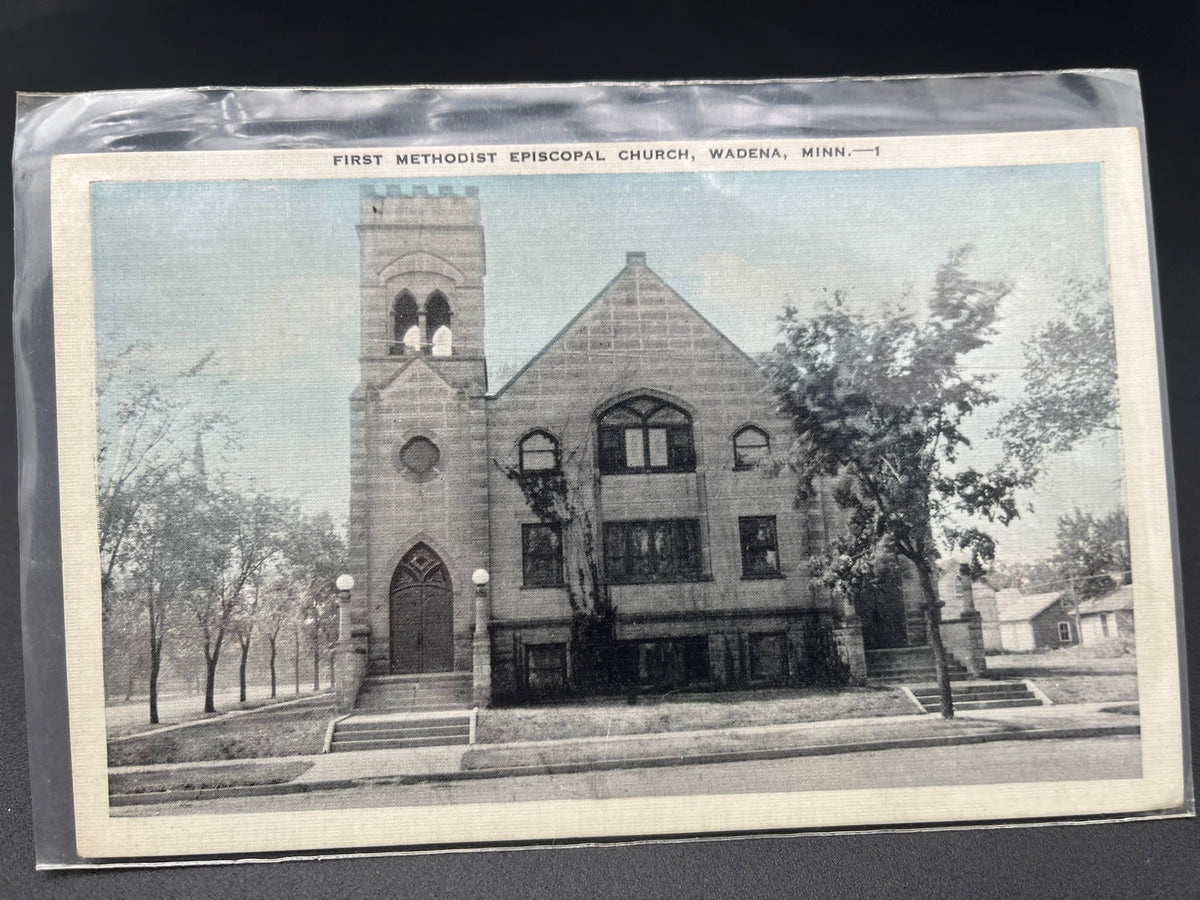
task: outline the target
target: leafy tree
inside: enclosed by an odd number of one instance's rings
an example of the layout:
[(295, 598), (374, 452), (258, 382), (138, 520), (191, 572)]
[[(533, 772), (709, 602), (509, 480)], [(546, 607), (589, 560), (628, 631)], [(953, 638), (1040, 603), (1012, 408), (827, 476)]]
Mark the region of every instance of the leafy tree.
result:
[(1062, 516), (1058, 519), (1056, 552), (1050, 561), (1058, 574), (1058, 580), (1080, 600), (1092, 599), (1112, 592), (1119, 585), (1131, 582), (1127, 515), (1123, 509), (1116, 510), (1104, 517), (1082, 512), (1077, 507), (1072, 514)]
[(1022, 486), (1031, 486), (1044, 469), (1049, 454), (1066, 452), (1091, 435), (1117, 432), (1118, 424), (1117, 372), (1112, 308), (1106, 281), (1085, 282), (1072, 279), (1059, 298), (1060, 314), (1038, 331), (1024, 344), (1024, 396), (1002, 416), (992, 435), (1001, 437), (1007, 458), (1021, 478)]
[(337, 635), (337, 614), (335, 578), (348, 567), (348, 551), (342, 533), (327, 514), (314, 517), (299, 519), (288, 538), (279, 562), (279, 568), (292, 604), (290, 613), (285, 607), (277, 623), (293, 616), (297, 627), (303, 625), (310, 631), (313, 653), (313, 690), (320, 690), (321, 655), (330, 648)]
[[(162, 377), (139, 368), (140, 347), (132, 345), (100, 361), (98, 384), (97, 518), (101, 572), (101, 590), (106, 656), (120, 646), (129, 653), (130, 679), (135, 667), (133, 649), (126, 641), (136, 633), (148, 636), (149, 722), (158, 722), (158, 683), (166, 636), (172, 629), (171, 614), (179, 601), (184, 570), (183, 556), (189, 545), (178, 510), (187, 508), (197, 472), (202, 466), (201, 440), (208, 434), (226, 438), (223, 418), (218, 415), (200, 413), (182, 399), (182, 382), (199, 375), (210, 363), (211, 352), (172, 376)], [(134, 626), (143, 611), (146, 616), (146, 630)]]
[(1058, 519), (1056, 545), (1053, 555), (1033, 563), (999, 566), (990, 576), (997, 587), (1014, 587), (1026, 594), (1051, 593), (1071, 593), (1081, 601), (1108, 594), (1122, 584), (1131, 584), (1132, 577), (1129, 550), (1128, 521), (1124, 509), (1117, 509), (1103, 517), (1077, 509), (1071, 514), (1063, 515)]
[(219, 484), (205, 490), (191, 511), (190, 534), (192, 545), (189, 555), (188, 592), (192, 611), (203, 637), (206, 669), (205, 712), (214, 712), (215, 676), (225, 638), (237, 625), (246, 604), (246, 592), (270, 560), (280, 552), (282, 520), (278, 502), (263, 495), (245, 496)]
[(996, 402), (986, 377), (971, 374), (963, 360), (991, 340), (999, 302), (1011, 291), (1007, 283), (970, 279), (965, 270), (969, 247), (952, 252), (937, 274), (926, 317), (920, 321), (901, 307), (889, 308), (872, 320), (848, 311), (841, 292), (811, 321), (803, 321), (792, 307), (780, 318), (783, 340), (765, 360), (765, 371), (779, 399), (780, 408), (792, 419), (797, 437), (789, 461), (799, 474), (799, 503), (811, 500), (818, 480), (831, 480), (833, 498), (845, 514), (845, 527), (833, 539), (822, 567), (826, 584), (847, 595), (884, 557), (896, 555), (912, 564), (924, 598), (923, 610), (940, 686), (942, 716), (952, 717), (953, 708), (946, 656), (939, 629), (940, 609), (936, 588), (939, 543), (970, 551), (974, 568), (985, 566), (995, 552), (991, 538), (979, 529), (955, 527), (952, 521), (969, 515), (1006, 524), (1017, 515), (1014, 476), (1000, 472), (984, 474), (959, 463), (959, 452), (970, 444), (962, 426), (976, 409)]
[[(266, 614), (272, 612), (262, 604), (264, 583), (274, 576), (275, 567), (286, 553), (293, 540), (299, 517), (295, 504), (264, 496), (249, 497), (245, 506), (244, 518), (248, 526), (241, 532), (243, 547), (239, 552), (261, 561), (251, 572), (235, 617), (234, 631), (240, 649), (239, 672), (239, 701), (245, 703), (247, 698), (247, 666), (250, 649), (256, 626), (263, 622)], [(275, 675), (274, 671), (275, 641), (281, 623), (270, 623), (274, 630), (270, 640), (271, 644), (272, 685), (274, 690)]]
[(180, 398), (181, 383), (200, 374), (209, 364), (213, 353), (205, 353), (197, 362), (168, 378), (141, 370), (136, 363), (140, 347), (132, 345), (100, 361), (98, 384), (98, 521), (102, 592), (106, 591), (126, 561), (127, 541), (146, 506), (162, 499), (172, 488), (180, 474), (198, 461), (200, 441), (207, 435), (216, 433), (227, 440), (224, 420), (220, 415), (199, 413)]
[(149, 656), (149, 722), (155, 724), (159, 722), (158, 691), (166, 637), (174, 630), (181, 605), (187, 595), (193, 545), (189, 528), (190, 516), (185, 512), (195, 500), (199, 485), (195, 477), (181, 477), (164, 484), (144, 503), (129, 536), (128, 578), (123, 581), (122, 591), (139, 605), (146, 615)]
[(287, 576), (281, 566), (277, 566), (258, 592), (255, 613), (255, 620), (269, 648), (270, 698), (277, 697), (277, 664), (279, 635), (286, 624), (299, 625), (301, 606), (298, 587)]

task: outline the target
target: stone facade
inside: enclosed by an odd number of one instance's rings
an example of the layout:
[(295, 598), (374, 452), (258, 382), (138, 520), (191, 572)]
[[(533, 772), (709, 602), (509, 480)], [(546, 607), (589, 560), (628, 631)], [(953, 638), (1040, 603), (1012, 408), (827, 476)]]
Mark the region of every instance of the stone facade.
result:
[[(486, 367), (482, 352), (484, 248), (478, 196), (389, 192), (383, 196), (364, 191), (360, 226), (362, 287), (361, 380), (351, 399), (351, 573), (355, 579), (355, 622), (370, 627), (368, 672), (393, 671), (391, 606), (393, 582), (402, 558), (420, 543), (432, 550), (445, 566), (451, 608), (447, 617), (435, 608), (425, 609), (431, 631), (449, 626), (452, 653), (413, 662), (407, 667), (469, 670), (472, 664), (473, 592), (471, 573), (488, 561)], [(432, 335), (426, 331), (426, 302), (436, 294), (445, 298), (451, 311), (449, 354), (434, 354)], [(396, 299), (406, 293), (418, 304), (420, 347), (405, 347), (395, 328)], [(429, 442), (437, 459), (417, 458), (407, 465), (403, 454), (413, 441)]]
[[(483, 350), (484, 240), (478, 195), (365, 190), (362, 199), (362, 380), (351, 399), (352, 483), (350, 539), (355, 587), (351, 622), (367, 638), (367, 674), (481, 668), (480, 647), (491, 647), (487, 664), (492, 694), (521, 694), (537, 678), (568, 674), (572, 597), (588, 597), (581, 570), (629, 565), (624, 577), (605, 575), (617, 613), (617, 638), (631, 668), (645, 679), (667, 669), (704, 683), (767, 683), (793, 675), (806, 633), (820, 622), (859, 676), (864, 672), (862, 627), (810, 577), (810, 553), (824, 544), (839, 515), (826, 495), (797, 508), (795, 482), (762, 459), (791, 445), (791, 423), (777, 413), (758, 366), (654, 273), (642, 252), (630, 252), (615, 278), (515, 377), (489, 397)], [(560, 577), (530, 577), (528, 528), (540, 524), (519, 484), (523, 441), (534, 433), (539, 448), (552, 447), (576, 508), (587, 514), (560, 535)], [(610, 431), (600, 447), (604, 417), (656, 409), (674, 425)], [(478, 597), (470, 577), (476, 568), (490, 571), (489, 587)], [(903, 602), (913, 620), (912, 586), (905, 584)], [(481, 628), (491, 640), (471, 643)]]

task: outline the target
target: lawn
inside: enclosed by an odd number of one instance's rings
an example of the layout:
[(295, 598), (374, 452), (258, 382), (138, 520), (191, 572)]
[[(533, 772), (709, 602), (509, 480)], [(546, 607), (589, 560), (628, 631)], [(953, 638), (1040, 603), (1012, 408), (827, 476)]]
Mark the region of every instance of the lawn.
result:
[[(107, 734), (110, 739), (156, 729), (157, 727), (210, 718), (214, 715), (203, 712), (204, 699), (202, 694), (177, 693), (162, 693), (159, 698), (159, 725), (151, 725), (148, 721), (148, 698), (140, 697), (131, 701), (108, 702), (105, 708)], [(280, 693), (276, 699), (268, 695), (269, 686), (251, 685), (250, 698), (245, 704), (238, 701), (237, 689), (218, 692), (214, 698), (218, 714), (238, 710), (247, 710), (300, 698), (290, 693)], [(300, 696), (315, 696), (310, 687), (305, 686)]]
[(718, 731), (711, 734), (665, 735), (652, 741), (630, 735), (600, 742), (594, 740), (519, 747), (476, 743), (462, 758), (463, 770), (592, 762), (615, 759), (633, 759), (649, 757), (694, 757), (704, 755), (865, 743), (904, 739), (938, 738), (950, 735), (980, 735), (1008, 730), (1008, 726), (988, 720), (957, 719), (948, 721), (938, 717), (917, 715), (909, 721), (872, 724), (848, 722), (844, 725), (813, 729), (796, 728), (765, 731)]
[(1054, 703), (1075, 703), (1129, 701), (1138, 700), (1135, 655), (1106, 656), (1088, 647), (1071, 647), (1036, 653), (1021, 654), (1013, 653), (987, 656), (988, 675), (993, 678), (1033, 680)]
[(279, 763), (254, 763), (188, 770), (145, 771), (109, 773), (109, 794), (135, 794), (167, 791), (194, 790), (253, 785), (288, 783), (311, 768), (313, 763), (301, 760)]
[(480, 710), (477, 722), (478, 743), (499, 743), (696, 730), (912, 714), (920, 714), (913, 704), (895, 687), (862, 687), (829, 691), (810, 689), (786, 689), (640, 697), (635, 705), (621, 700), (580, 701), (549, 706)]
[(108, 741), (109, 766), (273, 757), (316, 754), (322, 751), (327, 727), (334, 714), (330, 697), (318, 697), (309, 702), (259, 710), (228, 718), (216, 718), (211, 721), (146, 736)]

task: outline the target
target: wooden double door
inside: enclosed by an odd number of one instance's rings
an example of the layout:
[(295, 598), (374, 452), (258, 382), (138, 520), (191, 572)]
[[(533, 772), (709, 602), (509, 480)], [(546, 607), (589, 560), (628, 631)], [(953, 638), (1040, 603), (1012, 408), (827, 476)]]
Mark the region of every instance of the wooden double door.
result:
[(441, 558), (425, 544), (419, 543), (406, 553), (394, 573), (390, 590), (390, 669), (395, 674), (448, 671), (453, 668), (453, 592), (448, 570)]

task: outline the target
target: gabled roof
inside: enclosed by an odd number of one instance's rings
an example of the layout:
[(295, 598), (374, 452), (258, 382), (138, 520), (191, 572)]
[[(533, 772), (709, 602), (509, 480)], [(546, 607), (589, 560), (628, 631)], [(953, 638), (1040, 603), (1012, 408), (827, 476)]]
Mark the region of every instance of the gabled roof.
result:
[(411, 381), (414, 377), (431, 376), (451, 391), (458, 390), (436, 368), (429, 364), (424, 355), (413, 353), (410, 362), (400, 367), (377, 388), (381, 395), (392, 390), (394, 386)]
[(645, 253), (632, 251), (627, 254), (626, 265), (602, 290), (579, 310), (549, 342), (545, 345), (491, 396), (497, 399), (524, 376), (545, 355), (563, 341), (591, 309), (604, 301), (617, 291), (631, 288), (635, 291), (661, 291), (684, 307), (719, 338), (757, 369), (761, 365), (730, 339), (647, 265)]
[(1130, 610), (1134, 608), (1133, 589), (1131, 585), (1122, 585), (1112, 592), (1100, 597), (1082, 602), (1079, 608), (1079, 615), (1083, 615)]
[(1044, 593), (1029, 595), (1022, 594), (1014, 587), (997, 592), (996, 599), (999, 622), (1012, 622), (1029, 621), (1060, 601), (1061, 593)]

